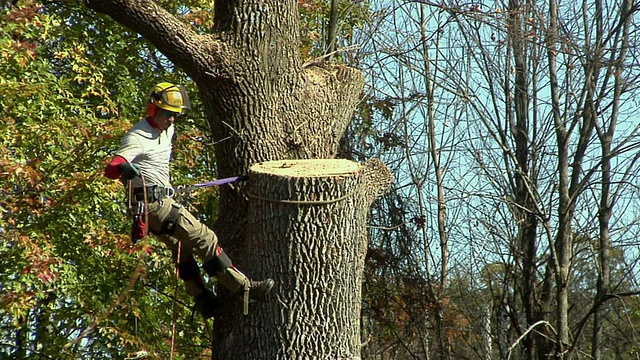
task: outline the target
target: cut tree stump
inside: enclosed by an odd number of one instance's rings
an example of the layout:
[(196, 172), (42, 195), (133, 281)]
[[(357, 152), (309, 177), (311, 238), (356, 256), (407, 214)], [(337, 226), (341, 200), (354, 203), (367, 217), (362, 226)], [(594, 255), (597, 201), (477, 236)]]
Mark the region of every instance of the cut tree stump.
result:
[(246, 347), (246, 359), (360, 359), (360, 327), (361, 289), (367, 244), (367, 218), (372, 202), (390, 188), (391, 174), (380, 160), (371, 160), (364, 164), (342, 159), (319, 159), (315, 160), (283, 160), (258, 163), (250, 168), (246, 194), (249, 200), (248, 230), (248, 257), (251, 263), (243, 265), (256, 280), (271, 277), (277, 282), (273, 291), (263, 302), (250, 305), (249, 314), (236, 324), (229, 324), (233, 333), (222, 347), (241, 346)]

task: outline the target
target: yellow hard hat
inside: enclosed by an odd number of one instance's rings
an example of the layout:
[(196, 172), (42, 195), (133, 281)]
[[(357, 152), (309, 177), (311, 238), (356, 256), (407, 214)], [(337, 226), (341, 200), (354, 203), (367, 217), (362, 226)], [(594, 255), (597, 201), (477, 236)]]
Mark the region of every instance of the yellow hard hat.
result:
[(160, 82), (151, 89), (149, 97), (149, 102), (152, 103), (158, 107), (176, 113), (184, 113), (184, 111), (190, 109), (190, 104), (187, 92), (183, 86), (174, 84), (167, 82)]

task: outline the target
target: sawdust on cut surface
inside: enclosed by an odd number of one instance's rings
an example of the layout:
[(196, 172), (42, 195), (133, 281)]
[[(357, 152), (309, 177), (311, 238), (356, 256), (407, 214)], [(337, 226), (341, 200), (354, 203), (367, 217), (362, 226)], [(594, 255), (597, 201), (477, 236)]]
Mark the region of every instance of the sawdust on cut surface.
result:
[(280, 160), (264, 162), (259, 163), (252, 166), (251, 170), (258, 173), (266, 173), (280, 176), (291, 177), (320, 177), (336, 175), (344, 175), (353, 173), (359, 170), (361, 165), (350, 160), (342, 159), (301, 159), (297, 160)]

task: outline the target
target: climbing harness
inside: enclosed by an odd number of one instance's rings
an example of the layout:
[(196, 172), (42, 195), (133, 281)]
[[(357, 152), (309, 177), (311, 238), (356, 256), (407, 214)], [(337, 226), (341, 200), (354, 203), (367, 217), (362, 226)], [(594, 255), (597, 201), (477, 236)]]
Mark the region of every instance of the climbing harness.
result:
[(141, 201), (145, 200), (151, 203), (162, 199), (166, 197), (170, 198), (174, 196), (175, 192), (174, 188), (168, 187), (164, 187), (155, 185), (149, 186), (143, 186), (144, 187), (133, 188), (133, 196), (136, 201)]
[(160, 235), (165, 234), (171, 236), (175, 233), (176, 227), (180, 214), (181, 205), (177, 203), (173, 203), (170, 211), (168, 215), (163, 224), (162, 228), (159, 232), (151, 231), (156, 235)]
[[(128, 185), (128, 210), (133, 219), (132, 232), (132, 240), (135, 242), (145, 237), (149, 231), (156, 235), (160, 235), (165, 234), (171, 236), (175, 233), (176, 225), (179, 218), (182, 205), (174, 203), (160, 231), (155, 231), (146, 228), (148, 225), (148, 208), (149, 204), (167, 198), (171, 198), (177, 194), (184, 194), (197, 189), (234, 183), (248, 180), (248, 176), (244, 176), (229, 177), (187, 186), (179, 186), (175, 189), (170, 187), (164, 187), (156, 185), (146, 186), (144, 176), (141, 176), (142, 182), (142, 187), (133, 188), (130, 179)], [(141, 222), (145, 224), (144, 229), (139, 228)]]

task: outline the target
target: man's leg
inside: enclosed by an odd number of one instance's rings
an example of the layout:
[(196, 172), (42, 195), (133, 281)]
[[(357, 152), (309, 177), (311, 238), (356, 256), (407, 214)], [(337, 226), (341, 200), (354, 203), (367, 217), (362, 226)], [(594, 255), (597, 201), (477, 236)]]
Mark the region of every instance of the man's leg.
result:
[[(261, 281), (255, 281), (251, 280), (234, 266), (229, 258), (218, 245), (218, 239), (214, 232), (206, 226), (201, 223), (187, 210), (170, 199), (165, 199), (162, 203), (171, 203), (171, 207), (178, 209), (178, 216), (172, 237), (179, 241), (202, 259), (203, 263), (203, 267), (209, 276), (216, 277), (220, 283), (232, 293), (236, 292), (242, 288), (244, 290), (245, 306), (245, 314), (247, 311), (246, 303), (250, 300), (256, 301), (265, 297), (268, 292), (270, 292), (274, 284), (273, 279), (268, 279)], [(162, 219), (164, 222), (169, 215)]]
[(202, 266), (208, 274), (217, 278), (220, 283), (232, 293), (234, 293), (241, 289), (248, 290), (250, 299), (253, 300), (261, 300), (272, 288), (275, 282), (271, 279), (267, 279), (262, 281), (254, 281), (249, 279), (232, 264), (231, 260), (221, 248), (217, 247), (215, 257), (205, 262)]
[[(149, 216), (150, 228), (167, 247), (171, 250), (174, 263), (177, 263), (178, 277), (183, 280), (186, 292), (194, 299), (196, 310), (206, 319), (213, 317), (215, 309), (218, 304), (218, 298), (214, 292), (206, 288), (198, 265), (193, 255), (190, 244), (179, 240), (175, 237), (163, 232), (167, 218), (174, 217), (168, 220), (177, 224), (181, 208), (171, 199), (167, 199), (164, 201), (154, 204), (150, 207)], [(175, 233), (177, 226), (173, 228), (172, 234)], [(172, 215), (172, 209), (175, 209)]]
[(200, 295), (205, 288), (204, 282), (202, 277), (200, 273), (200, 269), (196, 261), (191, 254), (189, 257), (184, 260), (180, 261), (177, 265), (179, 278), (183, 280), (185, 284), (185, 289), (188, 294), (193, 297)]
[(203, 317), (205, 319), (213, 317), (216, 306), (217, 308), (218, 300), (215, 293), (205, 287), (204, 282), (201, 275), (199, 266), (193, 256), (189, 255), (187, 259), (178, 263), (178, 275), (184, 282), (187, 293), (194, 298), (196, 309)]

